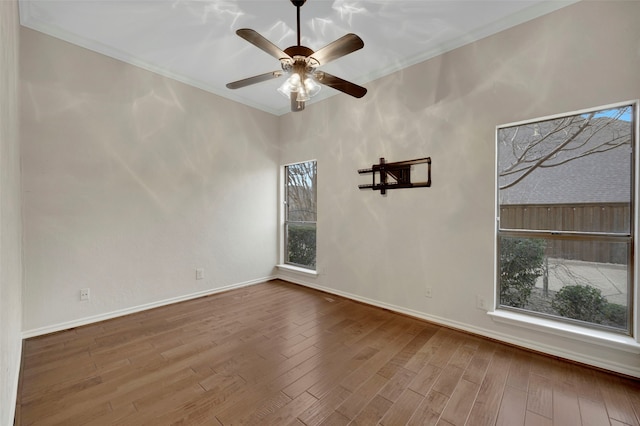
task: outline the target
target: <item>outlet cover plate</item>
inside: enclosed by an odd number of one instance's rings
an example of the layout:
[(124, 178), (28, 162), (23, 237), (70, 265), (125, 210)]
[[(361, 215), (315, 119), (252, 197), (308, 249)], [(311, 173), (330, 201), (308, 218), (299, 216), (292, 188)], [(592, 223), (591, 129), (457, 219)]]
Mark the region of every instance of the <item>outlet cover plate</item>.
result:
[(477, 309), (482, 309), (480, 310), (488, 311), (488, 309), (487, 302), (485, 298), (479, 295), (477, 295), (476, 298), (476, 305)]
[(204, 279), (204, 269), (202, 268), (196, 268), (195, 273), (196, 271), (196, 280), (200, 280)]
[(90, 298), (90, 289), (88, 288), (82, 288), (80, 291), (80, 300), (83, 301), (88, 301)]

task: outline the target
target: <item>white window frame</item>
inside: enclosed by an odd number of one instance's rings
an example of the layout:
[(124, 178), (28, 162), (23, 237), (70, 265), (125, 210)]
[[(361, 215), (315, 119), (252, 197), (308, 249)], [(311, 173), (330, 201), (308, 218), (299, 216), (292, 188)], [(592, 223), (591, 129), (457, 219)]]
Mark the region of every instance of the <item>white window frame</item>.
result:
[[(297, 161), (281, 165), (280, 170), (279, 183), (279, 206), (279, 262), (276, 266), (278, 269), (295, 273), (299, 275), (310, 277), (315, 277), (318, 275), (317, 242), (316, 238), (316, 269), (313, 269), (298, 265), (291, 264), (286, 262), (286, 250), (287, 244), (286, 237), (286, 215), (287, 211), (286, 200), (287, 180), (286, 171), (288, 166), (310, 162), (316, 162), (316, 180), (318, 173), (318, 161), (315, 159), (308, 159), (310, 160)], [(316, 235), (317, 237), (318, 223), (316, 219)], [(316, 210), (316, 215), (319, 213)], [(316, 205), (317, 207), (317, 198)]]
[[(591, 108), (496, 126), (495, 133), (495, 174), (494, 178), (495, 186), (495, 222), (494, 233), (495, 237), (494, 252), (494, 297), (492, 308), (488, 313), (495, 322), (511, 325), (575, 340), (630, 352), (636, 354), (640, 354), (640, 327), (639, 308), (640, 304), (639, 279), (640, 272), (639, 251), (639, 234), (640, 222), (639, 218), (640, 190), (640, 101), (634, 100)], [(544, 317), (540, 317), (498, 308), (500, 295), (498, 241), (500, 228), (499, 219), (500, 211), (498, 181), (498, 129), (560, 118), (570, 115), (584, 114), (589, 112), (623, 107), (629, 105), (633, 105), (634, 123), (634, 168), (631, 210), (633, 216), (632, 231), (632, 254), (629, 268), (631, 268), (632, 316), (629, 328), (631, 335), (627, 335), (588, 327)]]

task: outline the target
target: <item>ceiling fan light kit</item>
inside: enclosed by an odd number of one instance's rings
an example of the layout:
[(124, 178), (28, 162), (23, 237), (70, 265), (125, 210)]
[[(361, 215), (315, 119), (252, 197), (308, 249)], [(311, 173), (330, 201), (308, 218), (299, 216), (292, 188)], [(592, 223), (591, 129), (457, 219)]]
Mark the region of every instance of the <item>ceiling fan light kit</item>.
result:
[(318, 70), (318, 67), (362, 48), (365, 43), (356, 35), (351, 33), (344, 36), (316, 51), (300, 44), (300, 8), (307, 0), (289, 0), (297, 9), (297, 45), (282, 50), (255, 31), (250, 29), (240, 29), (236, 31), (237, 35), (279, 60), (282, 71), (278, 70), (247, 78), (226, 84), (228, 89), (235, 89), (278, 78), (283, 75), (288, 75), (287, 80), (278, 88), (279, 92), (290, 100), (291, 106), (291, 111), (295, 112), (303, 110), (307, 102), (320, 91), (322, 84), (360, 99), (368, 91), (363, 87)]

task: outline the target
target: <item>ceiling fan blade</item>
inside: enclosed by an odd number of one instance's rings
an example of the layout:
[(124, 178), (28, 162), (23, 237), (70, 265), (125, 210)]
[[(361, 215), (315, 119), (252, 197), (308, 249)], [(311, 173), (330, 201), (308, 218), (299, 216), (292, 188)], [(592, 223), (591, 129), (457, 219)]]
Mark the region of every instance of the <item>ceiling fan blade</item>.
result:
[(282, 71), (278, 70), (247, 78), (233, 82), (227, 84), (226, 87), (230, 89), (236, 89), (244, 87), (258, 83), (266, 81), (280, 77), (283, 73)]
[(277, 59), (291, 59), (291, 57), (275, 45), (254, 30), (250, 29), (238, 29), (236, 32), (237, 35), (259, 48)]
[(334, 76), (325, 72), (318, 72), (316, 76), (317, 81), (321, 83), (328, 86), (347, 94), (357, 98), (361, 98), (367, 93), (367, 89), (358, 85)]
[(363, 48), (364, 43), (360, 37), (353, 33), (349, 33), (315, 52), (309, 56), (316, 60), (321, 65), (325, 64), (362, 48)]

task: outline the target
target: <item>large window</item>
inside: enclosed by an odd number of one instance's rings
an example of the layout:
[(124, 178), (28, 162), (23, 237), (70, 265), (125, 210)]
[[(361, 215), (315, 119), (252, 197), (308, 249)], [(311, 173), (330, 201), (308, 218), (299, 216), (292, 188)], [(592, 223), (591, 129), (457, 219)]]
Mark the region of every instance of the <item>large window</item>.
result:
[(635, 133), (635, 103), (553, 118), (499, 127), (497, 131), (498, 231), (498, 306), (502, 308), (632, 335), (633, 291)]
[(316, 202), (317, 194), (317, 169), (315, 160), (285, 166), (285, 214), (284, 237), (285, 245), (284, 249), (285, 263), (309, 269), (316, 270), (316, 232), (317, 206)]

